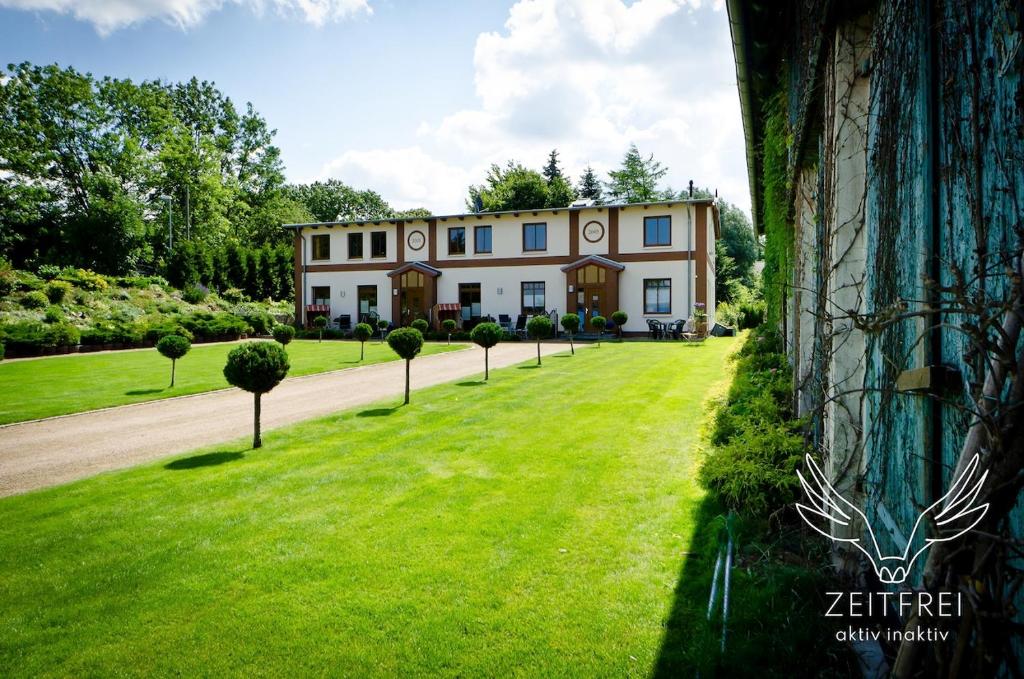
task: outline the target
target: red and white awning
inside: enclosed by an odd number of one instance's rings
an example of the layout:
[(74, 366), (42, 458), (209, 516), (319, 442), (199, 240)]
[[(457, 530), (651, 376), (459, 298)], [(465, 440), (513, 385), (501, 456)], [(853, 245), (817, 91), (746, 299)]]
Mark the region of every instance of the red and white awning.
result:
[(440, 303), (436, 305), (437, 311), (461, 311), (461, 304), (457, 303)]

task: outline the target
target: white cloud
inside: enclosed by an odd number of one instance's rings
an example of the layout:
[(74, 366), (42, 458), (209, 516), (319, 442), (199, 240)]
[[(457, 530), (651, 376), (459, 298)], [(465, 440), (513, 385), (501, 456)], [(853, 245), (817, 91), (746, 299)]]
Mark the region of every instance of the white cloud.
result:
[(438, 159), (417, 146), (403, 148), (350, 151), (331, 161), (323, 169), (322, 176), (342, 178), (354, 187), (371, 188), (381, 194), (390, 204), (399, 209), (419, 207), (435, 208), (441, 205), (449, 205), (449, 212), (463, 211), (466, 188), (471, 182), (478, 181), (482, 168), (464, 169)]
[(317, 26), (365, 13), (373, 13), (368, 0), (0, 0), (0, 7), (25, 10), (48, 11), (71, 15), (79, 20), (91, 22), (103, 36), (118, 29), (152, 19), (158, 19), (182, 28), (192, 27), (200, 23), (208, 13), (220, 10), (225, 5), (242, 5), (260, 13), (270, 8), (286, 16), (296, 16)]
[(627, 5), (621, 0), (521, 0), (511, 8), (503, 30), (478, 35), (474, 55), (476, 106), (444, 115), (437, 121), (421, 121), (416, 129), (418, 145), (413, 148), (348, 153), (325, 166), (322, 174), (376, 189), (398, 206), (422, 205), (439, 212), (461, 211), (467, 184), (482, 182), (488, 164), (513, 158), (540, 169), (550, 149), (558, 148), (564, 169), (576, 179), (588, 162), (601, 173), (617, 166), (631, 142), (670, 168), (666, 183), (681, 191), (692, 178), (697, 185), (720, 189), (722, 196), (749, 211), (743, 136), (727, 21), (720, 2), (703, 9), (699, 0), (638, 0)]

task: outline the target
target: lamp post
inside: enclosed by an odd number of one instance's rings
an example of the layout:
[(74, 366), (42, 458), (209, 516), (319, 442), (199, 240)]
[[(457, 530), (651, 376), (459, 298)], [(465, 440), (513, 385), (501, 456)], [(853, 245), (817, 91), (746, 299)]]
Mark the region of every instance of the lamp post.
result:
[(167, 202), (168, 210), (168, 244), (169, 252), (173, 252), (173, 233), (172, 210), (173, 212), (172, 203), (172, 198), (164, 193), (159, 198)]

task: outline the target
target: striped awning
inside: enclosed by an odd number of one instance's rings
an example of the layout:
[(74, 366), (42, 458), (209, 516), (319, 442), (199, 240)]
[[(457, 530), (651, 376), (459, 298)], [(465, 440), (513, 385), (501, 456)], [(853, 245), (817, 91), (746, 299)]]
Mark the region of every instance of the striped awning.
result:
[(306, 312), (330, 312), (330, 305), (325, 305), (311, 304), (306, 306)]
[(457, 303), (440, 303), (436, 305), (438, 311), (461, 311), (461, 304)]

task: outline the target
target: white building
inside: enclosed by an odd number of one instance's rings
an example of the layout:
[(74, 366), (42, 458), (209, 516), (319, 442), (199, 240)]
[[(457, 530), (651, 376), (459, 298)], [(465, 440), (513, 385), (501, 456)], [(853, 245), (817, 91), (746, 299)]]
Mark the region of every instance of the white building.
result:
[(349, 316), (353, 324), (371, 312), (396, 325), (407, 325), (416, 318), (426, 318), (434, 328), (445, 317), (454, 317), (467, 327), (483, 317), (517, 316), (554, 311), (559, 315), (574, 311), (587, 319), (584, 331), (593, 331), (588, 319), (620, 310), (628, 313), (627, 334), (646, 334), (648, 318), (666, 322), (691, 318), (696, 304), (704, 304), (712, 323), (715, 305), (714, 244), (719, 232), (719, 209), (711, 198), (673, 201), (439, 216), (427, 218), (284, 225), (294, 230), (296, 318), (307, 323), (314, 315)]

